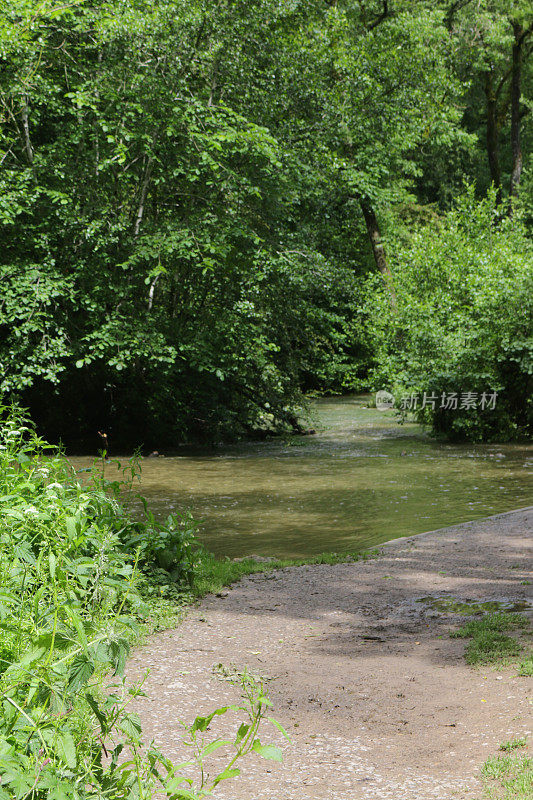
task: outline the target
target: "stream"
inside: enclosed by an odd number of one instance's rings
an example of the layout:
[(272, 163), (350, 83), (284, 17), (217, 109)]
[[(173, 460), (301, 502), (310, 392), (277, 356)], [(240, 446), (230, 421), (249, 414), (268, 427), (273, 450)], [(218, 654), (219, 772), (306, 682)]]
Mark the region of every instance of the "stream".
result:
[[(249, 555), (300, 557), (328, 551), (340, 552), (371, 547), (384, 541), (523, 507), (533, 503), (533, 445), (516, 444), (473, 445), (436, 443), (412, 422), (399, 426), (393, 411), (381, 411), (367, 406), (369, 397), (349, 396), (312, 401), (312, 412), (317, 434), (224, 445), (215, 449), (186, 448), (180, 456), (143, 459), (141, 489), (154, 511), (163, 516), (186, 505), (201, 522), (200, 539), (217, 555), (231, 557)], [(86, 467), (92, 460), (78, 457), (69, 459), (77, 469)]]

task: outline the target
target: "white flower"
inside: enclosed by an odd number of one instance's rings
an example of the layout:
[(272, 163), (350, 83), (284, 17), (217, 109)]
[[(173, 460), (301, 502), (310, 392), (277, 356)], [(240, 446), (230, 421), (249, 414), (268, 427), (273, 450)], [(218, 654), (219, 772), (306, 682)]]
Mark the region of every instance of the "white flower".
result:
[(28, 516), (39, 516), (39, 512), (37, 508), (35, 506), (29, 505), (31, 506), (27, 506), (24, 510), (24, 514)]

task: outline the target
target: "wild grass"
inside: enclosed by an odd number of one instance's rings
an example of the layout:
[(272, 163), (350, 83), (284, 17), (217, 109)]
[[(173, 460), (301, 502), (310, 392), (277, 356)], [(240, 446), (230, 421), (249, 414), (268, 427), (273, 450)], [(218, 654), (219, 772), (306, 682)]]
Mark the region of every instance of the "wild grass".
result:
[(527, 737), (521, 737), (508, 741), (501, 744), (499, 749), (505, 752), (510, 752), (516, 749), (519, 749), (527, 747)]
[(533, 796), (533, 760), (530, 756), (519, 754), (512, 755), (498, 755), (487, 760), (482, 769), (482, 777), (485, 787), (485, 797), (489, 800), (530, 800)]
[[(507, 635), (505, 631), (526, 631), (530, 625), (528, 618), (522, 614), (514, 613), (499, 612), (485, 615), (478, 619), (472, 620), (451, 635), (455, 638), (467, 638), (471, 640), (468, 644), (465, 651), (465, 658), (467, 663), (473, 666), (478, 666), (491, 664), (504, 666), (512, 662), (516, 662), (524, 650), (524, 645), (515, 638)], [(528, 658), (523, 662), (525, 671), (527, 670)]]
[(379, 553), (378, 548), (370, 551), (340, 553), (324, 553), (306, 558), (294, 559), (273, 559), (266, 561), (258, 561), (253, 558), (246, 558), (236, 561), (225, 559), (217, 559), (209, 554), (205, 555), (200, 562), (194, 576), (192, 586), (192, 595), (198, 598), (210, 593), (215, 593), (248, 575), (259, 573), (266, 573), (276, 570), (307, 565), (319, 565), (324, 564), (331, 565), (358, 561), (376, 557)]
[(143, 569), (143, 578), (140, 585), (140, 593), (148, 604), (149, 612), (145, 620), (150, 630), (161, 630), (173, 627), (181, 621), (186, 610), (189, 606), (208, 594), (217, 594), (248, 575), (271, 572), (277, 570), (308, 565), (331, 565), (366, 560), (377, 557), (381, 551), (377, 549), (365, 551), (340, 553), (330, 552), (304, 558), (265, 559), (261, 560), (251, 557), (234, 560), (227, 558), (218, 558), (202, 548), (198, 548), (192, 576), (190, 583), (176, 582), (167, 571), (150, 564)]
[(531, 651), (526, 657), (519, 662), (518, 667), (518, 675), (521, 677), (533, 677), (533, 651)]

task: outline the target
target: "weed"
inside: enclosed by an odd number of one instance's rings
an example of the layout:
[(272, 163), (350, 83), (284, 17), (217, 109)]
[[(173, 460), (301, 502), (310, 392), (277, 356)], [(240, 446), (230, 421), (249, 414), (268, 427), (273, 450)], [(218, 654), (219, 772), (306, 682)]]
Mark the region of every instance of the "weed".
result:
[(368, 559), (377, 557), (381, 551), (376, 549), (370, 551), (341, 553), (324, 553), (304, 559), (273, 559), (266, 561), (258, 561), (251, 557), (236, 561), (225, 559), (218, 559), (208, 553), (204, 553), (198, 564), (193, 580), (192, 593), (195, 597), (201, 597), (210, 593), (215, 593), (248, 575), (258, 573), (266, 573), (284, 568), (311, 565), (327, 564), (331, 565)]
[(527, 657), (519, 662), (518, 667), (518, 675), (521, 677), (533, 677), (533, 651)]
[(499, 749), (508, 752), (517, 749), (523, 748), (527, 746), (527, 737), (520, 737), (522, 738), (517, 738), (506, 742), (501, 744)]
[[(131, 642), (139, 635), (140, 624), (156, 615), (164, 596), (168, 611), (193, 596), (193, 579), (202, 552), (195, 539), (195, 523), (187, 513), (173, 515), (159, 524), (144, 503), (144, 519), (134, 517), (127, 511), (138, 466), (135, 459), (122, 470), (122, 480), (107, 480), (105, 452), (83, 487), (62, 453), (39, 439), (20, 409), (0, 408), (0, 800), (86, 800), (97, 798), (147, 800), (161, 790), (167, 797), (201, 800), (221, 781), (239, 774), (234, 763), (249, 751), (279, 761), (279, 749), (261, 743), (256, 733), (269, 705), (261, 684), (247, 676), (243, 684), (244, 704), (231, 709), (245, 716), (233, 741), (227, 768), (210, 780), (202, 766), (206, 757), (225, 743), (205, 740), (211, 720), (230, 710), (222, 707), (184, 727), (193, 752), (192, 761), (176, 767), (159, 751), (143, 743), (140, 721), (131, 710), (131, 701), (143, 691), (141, 686), (127, 686), (123, 674)], [(195, 781), (181, 773), (191, 763), (199, 765), (199, 778)]]
[(483, 766), (481, 774), (485, 787), (485, 797), (491, 800), (530, 800), (533, 795), (533, 758), (523, 755), (503, 755), (490, 758)]
[(471, 621), (453, 634), (453, 638), (468, 638), (472, 640), (468, 645), (465, 652), (465, 658), (468, 664), (473, 665), (496, 664), (504, 664), (518, 657), (524, 648), (516, 639), (506, 635), (504, 631), (525, 629), (530, 625), (527, 617), (517, 613), (492, 613)]
[(499, 632), (522, 628), (523, 629), (527, 628), (529, 624), (528, 618), (521, 614), (500, 612), (488, 614), (479, 619), (470, 621), (458, 631), (453, 634), (453, 638), (469, 638), (489, 632)]
[[(242, 705), (233, 705), (217, 709), (206, 716), (198, 716), (191, 725), (182, 723), (187, 737), (184, 743), (192, 750), (192, 758), (176, 767), (167, 759), (162, 759), (158, 753), (159, 762), (167, 769), (165, 777), (160, 776), (160, 782), (166, 791), (168, 797), (186, 800), (199, 800), (212, 796), (211, 792), (223, 781), (237, 776), (241, 770), (234, 765), (244, 756), (253, 752), (264, 758), (275, 761), (282, 761), (282, 751), (276, 746), (262, 744), (257, 734), (260, 726), (266, 716), (271, 705), (263, 690), (263, 682), (252, 676), (246, 671), (239, 673), (235, 672), (233, 682), (239, 684), (244, 701)], [(205, 735), (214, 719), (227, 713), (229, 711), (244, 714), (246, 721), (242, 722), (232, 740), (206, 740)], [(206, 763), (210, 754), (222, 748), (230, 751), (225, 765), (213, 778), (209, 774)], [(183, 776), (184, 769), (195, 767), (198, 775), (197, 780)], [(269, 716), (269, 721), (289, 740), (288, 734), (278, 722)]]
[(218, 663), (212, 666), (212, 673), (220, 680), (235, 684), (240, 684), (244, 680), (250, 679), (259, 683), (263, 684), (274, 679), (272, 676), (259, 676), (252, 673), (246, 668), (239, 670), (237, 666), (233, 664), (227, 666), (221, 663)]

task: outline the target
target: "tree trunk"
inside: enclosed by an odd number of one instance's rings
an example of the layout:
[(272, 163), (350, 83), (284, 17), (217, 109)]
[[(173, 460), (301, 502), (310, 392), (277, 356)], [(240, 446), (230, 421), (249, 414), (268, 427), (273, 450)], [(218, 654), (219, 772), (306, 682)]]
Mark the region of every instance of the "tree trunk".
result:
[(154, 152), (158, 139), (158, 131), (156, 130), (152, 136), (151, 149), (151, 153), (147, 158), (141, 185), (140, 192), (139, 203), (136, 215), (133, 232), (135, 240), (138, 237), (144, 214), (144, 210), (149, 186), (154, 164)]
[(518, 196), (522, 167), (522, 156), (520, 134), (520, 110), (522, 46), (524, 39), (524, 34), (521, 24), (514, 22), (513, 26), (514, 38), (512, 53), (511, 96), (511, 132), (512, 166), (510, 185), (510, 198), (509, 213), (512, 213), (512, 198)]
[(144, 212), (145, 203), (151, 176), (154, 160), (153, 156), (149, 156), (147, 162), (141, 187), (139, 203), (134, 226), (134, 237), (137, 238), (139, 234)]
[(501, 172), (499, 160), (499, 127), (497, 103), (497, 99), (493, 83), (493, 75), (492, 70), (488, 70), (485, 74), (485, 82), (484, 86), (486, 98), (487, 114), (486, 145), (491, 178), (497, 192), (496, 199), (498, 206), (502, 202), (501, 179)]
[(24, 98), (24, 105), (22, 113), (22, 118), (24, 141), (24, 149), (28, 163), (30, 166), (33, 162), (34, 156), (34, 152), (30, 137), (29, 122), (29, 111), (27, 98)]
[(378, 221), (374, 210), (368, 198), (360, 196), (359, 201), (366, 225), (376, 265), (378, 269), (381, 273), (390, 293), (390, 300), (392, 309), (396, 312), (397, 304), (392, 275), (390, 270), (384, 245), (382, 239)]

